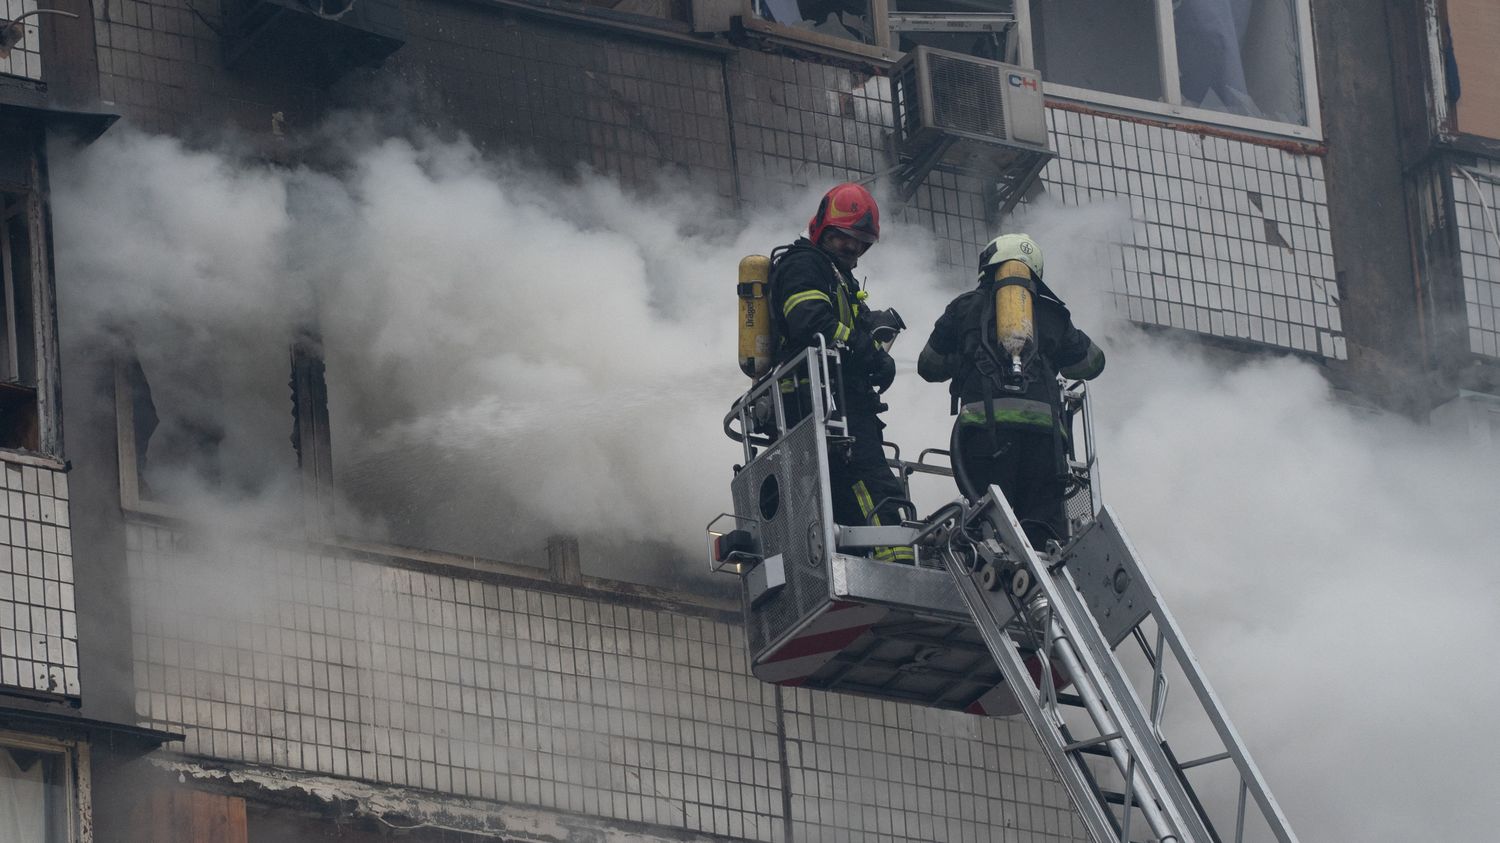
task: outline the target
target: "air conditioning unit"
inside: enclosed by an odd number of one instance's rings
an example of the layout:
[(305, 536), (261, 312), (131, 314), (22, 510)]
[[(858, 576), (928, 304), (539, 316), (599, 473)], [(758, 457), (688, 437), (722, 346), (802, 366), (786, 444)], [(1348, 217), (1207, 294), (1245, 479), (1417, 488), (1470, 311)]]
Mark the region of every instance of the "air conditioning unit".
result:
[(1039, 74), (1035, 70), (918, 45), (892, 67), (891, 90), (894, 121), (893, 137), (896, 155), (907, 169), (905, 177), (910, 190), (934, 168), (996, 175), (1005, 186), (1002, 213), (1010, 209), (1052, 156), (1045, 120), (1045, 103)]

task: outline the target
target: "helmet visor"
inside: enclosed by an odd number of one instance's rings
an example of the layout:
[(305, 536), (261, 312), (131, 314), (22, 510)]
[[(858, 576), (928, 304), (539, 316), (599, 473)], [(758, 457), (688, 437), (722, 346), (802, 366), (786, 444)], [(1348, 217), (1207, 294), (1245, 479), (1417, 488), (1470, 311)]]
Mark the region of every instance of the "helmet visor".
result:
[(830, 225), (829, 228), (839, 232), (844, 235), (864, 243), (868, 246), (873, 244), (878, 241), (878, 236), (868, 231), (864, 231), (851, 227)]

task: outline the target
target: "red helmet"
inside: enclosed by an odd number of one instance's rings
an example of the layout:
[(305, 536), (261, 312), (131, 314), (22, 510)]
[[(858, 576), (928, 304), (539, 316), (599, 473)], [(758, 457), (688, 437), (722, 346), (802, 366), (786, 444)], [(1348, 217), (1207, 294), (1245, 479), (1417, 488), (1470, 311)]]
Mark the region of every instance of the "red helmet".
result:
[(836, 186), (827, 192), (809, 223), (809, 238), (814, 244), (818, 244), (825, 230), (831, 227), (862, 242), (873, 244), (879, 239), (879, 212), (875, 199), (865, 187), (854, 183), (845, 183)]

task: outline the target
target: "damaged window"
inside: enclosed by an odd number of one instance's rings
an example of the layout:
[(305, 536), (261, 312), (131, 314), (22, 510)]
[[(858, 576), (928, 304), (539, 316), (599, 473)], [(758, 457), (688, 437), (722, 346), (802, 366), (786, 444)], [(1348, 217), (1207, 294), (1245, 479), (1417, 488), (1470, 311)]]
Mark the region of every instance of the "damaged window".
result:
[(1289, 123), (1303, 123), (1305, 115), (1296, 8), (1293, 0), (1173, 0), (1174, 24), (1182, 103), (1211, 110)]
[(763, 20), (824, 35), (871, 45), (876, 45), (874, 20), (870, 0), (752, 0), (752, 8), (755, 16)]
[(905, 52), (919, 45), (1034, 68), (1040, 72), (1050, 94), (1103, 105), (1243, 126), (1257, 130), (1298, 134), (1315, 120), (1312, 56), (1302, 46), (1310, 41), (1308, 0), (888, 0), (889, 43)]
[(0, 744), (0, 840), (17, 843), (63, 843), (69, 839), (68, 807), (69, 803), (65, 774), (66, 757), (63, 753), (20, 745)]
[(185, 325), (164, 320), (154, 326), (149, 337), (126, 337), (120, 341), (126, 348), (117, 370), (117, 410), (120, 420), (122, 471), (128, 471), (127, 498), (133, 490), (135, 500), (172, 505), (197, 504), (209, 499), (240, 504), (263, 502), (266, 517), (291, 516), (300, 493), (295, 444), (296, 431), (286, 352), (263, 345), (217, 344)]
[(35, 451), (40, 449), (40, 422), (38, 408), (39, 372), (36, 341), (37, 310), (35, 306), (28, 194), (0, 191), (0, 447)]

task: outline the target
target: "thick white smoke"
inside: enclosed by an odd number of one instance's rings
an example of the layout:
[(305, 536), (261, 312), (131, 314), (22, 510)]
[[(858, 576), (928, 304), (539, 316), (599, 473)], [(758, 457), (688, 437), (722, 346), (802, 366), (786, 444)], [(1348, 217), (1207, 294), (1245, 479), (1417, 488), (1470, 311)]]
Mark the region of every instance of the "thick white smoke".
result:
[[(462, 143), (378, 141), (354, 149), (339, 176), (282, 170), (119, 130), (55, 166), (54, 190), (64, 341), (126, 332), (138, 350), (166, 429), (188, 417), (222, 429), (223, 472), (250, 502), (277, 496), (287, 457), (286, 345), (299, 330), (316, 323), (326, 343), (335, 460), (350, 523), (378, 523), (392, 539), (501, 558), (527, 557), (551, 531), (580, 533), (598, 549), (597, 573), (638, 556), (658, 581), (694, 583), (701, 525), (728, 505), (728, 480), (739, 450), (719, 433), (721, 414), (745, 382), (733, 363), (733, 284), (738, 257), (789, 241), (802, 228), (820, 186), (743, 217), (688, 185), (667, 185), (644, 197), (592, 176), (560, 182), (513, 162), (485, 161)], [(1049, 251), (1048, 279), (1111, 357), (1093, 392), (1105, 497), (1117, 510), (1304, 840), (1486, 839), (1499, 820), (1483, 755), (1486, 715), (1500, 704), (1500, 683), (1484, 652), (1500, 639), (1496, 471), (1471, 464), (1466, 443), (1399, 419), (1373, 416), (1337, 403), (1314, 365), (1284, 357), (1230, 366), (1113, 320), (1105, 253), (1084, 246), (1126, 220), (1124, 208), (1043, 209), (1024, 222)], [(917, 380), (913, 363), (938, 312), (973, 279), (937, 273), (928, 236), (893, 223), (859, 270), (871, 280), (872, 305), (899, 307), (912, 329), (895, 347), (902, 375), (890, 393), (889, 434), (909, 454), (948, 441), (947, 392)], [(950, 494), (929, 483), (926, 502)]]

